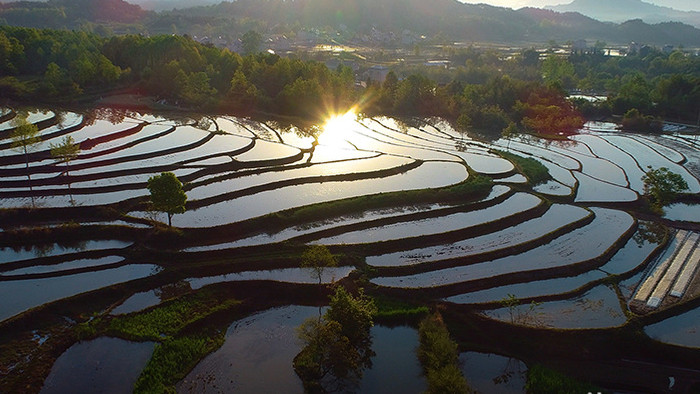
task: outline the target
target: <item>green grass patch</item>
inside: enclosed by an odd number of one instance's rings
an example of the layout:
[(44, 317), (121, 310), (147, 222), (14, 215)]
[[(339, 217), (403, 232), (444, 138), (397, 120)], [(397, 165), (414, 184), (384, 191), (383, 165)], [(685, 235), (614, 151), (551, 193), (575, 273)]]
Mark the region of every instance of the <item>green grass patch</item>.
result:
[(523, 157), (512, 153), (498, 150), (494, 151), (504, 158), (512, 162), (516, 167), (518, 171), (524, 175), (533, 186), (544, 183), (552, 179), (547, 168), (536, 159)]
[(527, 375), (526, 392), (531, 393), (553, 394), (564, 393), (577, 393), (600, 392), (601, 390), (593, 385), (588, 383), (582, 382), (561, 373), (538, 364), (528, 368)]
[(161, 343), (156, 345), (153, 355), (135, 384), (134, 393), (175, 393), (174, 385), (186, 376), (187, 374), (203, 357), (221, 347), (225, 341), (223, 330), (211, 336), (200, 334), (175, 338), (170, 338)]
[(184, 327), (216, 312), (229, 309), (241, 303), (232, 299), (220, 300), (214, 292), (205, 289), (196, 293), (189, 294), (142, 313), (132, 314), (112, 319), (107, 328), (108, 335), (113, 335), (133, 340), (161, 340), (166, 337), (177, 334)]
[(408, 302), (383, 296), (377, 296), (373, 298), (378, 311), (375, 316), (378, 319), (405, 319), (420, 318), (426, 316), (429, 312), (429, 308), (423, 305), (418, 305)]

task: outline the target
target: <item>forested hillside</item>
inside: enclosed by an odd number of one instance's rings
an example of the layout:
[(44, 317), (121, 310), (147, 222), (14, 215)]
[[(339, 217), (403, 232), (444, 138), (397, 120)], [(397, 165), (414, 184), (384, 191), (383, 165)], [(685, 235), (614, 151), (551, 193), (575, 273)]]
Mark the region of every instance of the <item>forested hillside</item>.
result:
[(120, 0), (53, 0), (46, 2), (20, 2), (0, 4), (0, 19), (5, 25), (75, 29), (96, 29), (95, 24), (121, 32), (160, 34), (226, 35), (239, 34), (251, 29), (266, 33), (295, 34), (302, 29), (309, 30), (318, 29), (328, 32), (338, 32), (337, 40), (350, 39), (376, 30), (400, 36), (404, 31), (450, 41), (471, 42), (475, 41), (498, 42), (544, 42), (553, 39), (562, 41), (584, 39), (621, 43), (635, 41), (658, 45), (668, 44), (690, 46), (700, 46), (700, 30), (680, 23), (647, 24), (640, 20), (624, 24), (603, 23), (576, 13), (564, 13), (535, 9), (515, 10), (485, 5), (464, 4), (454, 0), (435, 0), (428, 2), (416, 0), (347, 0), (297, 0), (293, 1), (273, 0), (239, 0), (216, 5), (159, 12), (146, 12), (139, 7)]

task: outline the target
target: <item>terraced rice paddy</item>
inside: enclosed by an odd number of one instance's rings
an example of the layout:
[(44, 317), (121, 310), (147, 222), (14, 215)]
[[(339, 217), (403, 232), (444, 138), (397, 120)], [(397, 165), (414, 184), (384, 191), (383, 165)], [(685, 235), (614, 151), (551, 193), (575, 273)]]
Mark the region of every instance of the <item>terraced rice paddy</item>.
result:
[[(668, 168), (684, 177), (694, 195), (699, 193), (697, 144), (690, 135), (658, 136), (622, 135), (605, 124), (593, 124), (566, 141), (544, 141), (533, 137), (487, 142), (454, 130), (445, 121), (429, 119), (405, 123), (391, 118), (348, 119), (322, 127), (316, 143), (312, 137), (286, 132), (274, 123), (231, 117), (171, 119), (147, 114), (129, 113), (119, 121), (97, 120), (87, 125), (82, 114), (33, 111), (27, 120), (40, 126), (42, 140), (27, 157), (9, 147), (9, 121), (0, 124), (0, 207), (26, 215), (26, 223), (9, 214), (10, 221), (2, 223), (0, 256), (0, 327), (16, 327), (38, 316), (62, 316), (75, 300), (96, 302), (81, 308), (80, 316), (133, 316), (159, 310), (185, 295), (213, 289), (253, 289), (269, 295), (277, 285), (283, 294), (295, 294), (319, 282), (297, 264), (301, 249), (310, 244), (328, 245), (341, 259), (341, 267), (326, 270), (320, 282), (327, 284), (363, 276), (372, 291), (406, 299), (421, 298), (443, 303), (448, 308), (475, 308), (486, 318), (515, 323), (569, 329), (622, 327), (634, 313), (647, 313), (698, 298), (699, 233), (687, 227), (698, 222), (695, 204), (670, 206), (663, 224), (639, 220), (642, 175), (648, 166)], [(179, 232), (164, 229), (165, 215), (148, 211), (147, 179), (164, 171), (173, 171), (183, 182), (189, 198), (186, 212), (172, 218)], [(206, 383), (209, 364), (214, 363), (216, 379), (224, 379), (226, 353), (248, 348), (254, 339), (245, 317), (227, 330), (225, 346), (205, 359), (176, 386), (181, 393)], [(537, 160), (548, 169), (551, 179), (539, 185), (531, 185), (515, 163), (499, 155), (498, 150)], [(59, 234), (80, 234), (77, 247), (63, 238), (40, 245), (22, 245), (14, 235), (43, 225)], [(72, 136), (82, 149), (71, 163), (55, 163), (48, 149), (65, 136)], [(253, 387), (256, 367), (281, 362), (271, 345), (269, 358), (249, 363), (235, 387)], [(377, 368), (387, 368), (393, 334), (377, 335)], [(495, 182), (492, 188), (473, 195), (458, 195), (472, 181), (485, 177)], [(290, 307), (284, 311), (295, 325), (314, 308)], [(676, 318), (684, 324), (700, 324), (697, 308)], [(503, 302), (511, 296), (520, 302), (517, 322)], [(668, 338), (659, 332), (672, 318), (647, 328), (652, 337)], [(361, 387), (376, 391), (376, 376), (369, 372)], [(291, 346), (284, 354), (286, 364), (298, 349)], [(464, 355), (465, 359), (486, 357), (482, 352)], [(650, 237), (649, 224), (657, 225), (657, 237)], [(284, 369), (288, 380), (297, 383), (291, 369)], [(77, 325), (73, 318), (65, 316), (65, 327)], [(528, 312), (529, 301), (543, 302)], [(293, 300), (275, 301), (270, 304), (293, 304)], [(265, 315), (247, 318), (254, 324)], [(513, 387), (523, 388), (521, 379)]]

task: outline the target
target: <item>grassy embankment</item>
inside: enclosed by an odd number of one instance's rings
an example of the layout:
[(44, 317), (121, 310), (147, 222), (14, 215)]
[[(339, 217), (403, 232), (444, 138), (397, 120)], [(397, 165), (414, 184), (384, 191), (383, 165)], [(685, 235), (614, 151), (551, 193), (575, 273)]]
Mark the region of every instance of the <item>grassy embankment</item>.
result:
[(523, 157), (512, 153), (498, 150), (494, 152), (515, 164), (517, 170), (527, 178), (530, 185), (535, 186), (546, 182), (552, 179), (547, 168), (538, 161), (536, 159)]
[(383, 324), (410, 324), (415, 325), (423, 317), (429, 313), (429, 307), (420, 304), (414, 300), (408, 301), (390, 297), (380, 294), (373, 294), (374, 303), (377, 307), (377, 312), (375, 315), (375, 320)]

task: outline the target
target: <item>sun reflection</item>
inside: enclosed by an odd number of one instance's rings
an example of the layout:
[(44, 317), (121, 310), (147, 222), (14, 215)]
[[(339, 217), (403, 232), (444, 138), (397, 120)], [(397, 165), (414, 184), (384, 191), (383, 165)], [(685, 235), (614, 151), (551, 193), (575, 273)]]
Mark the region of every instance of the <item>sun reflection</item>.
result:
[(352, 134), (352, 130), (356, 125), (356, 120), (357, 116), (353, 109), (347, 112), (348, 113), (333, 116), (327, 121), (323, 127), (323, 131), (318, 139), (319, 143), (328, 146), (342, 146), (344, 147), (348, 145), (346, 141)]

